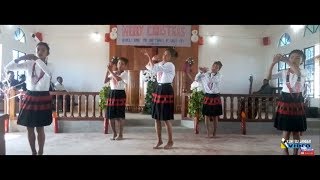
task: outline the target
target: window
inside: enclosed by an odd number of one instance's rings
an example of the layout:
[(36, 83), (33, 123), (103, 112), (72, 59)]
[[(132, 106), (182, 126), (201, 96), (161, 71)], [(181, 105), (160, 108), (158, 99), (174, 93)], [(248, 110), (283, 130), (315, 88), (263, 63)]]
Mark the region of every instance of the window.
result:
[[(13, 56), (13, 60), (14, 60), (25, 55), (26, 55), (26, 53), (16, 50), (12, 50)], [(17, 76), (18, 78), (19, 74), (25, 74), (24, 70), (23, 72), (19, 71), (17, 71)]]
[(284, 33), (281, 37), (279, 41), (278, 47), (280, 47), (288, 45), (291, 43), (291, 39), (288, 33)]
[(26, 55), (26, 53), (16, 50), (12, 50), (13, 56), (13, 60), (14, 60), (25, 55)]
[(22, 43), (25, 43), (26, 41), (26, 39), (24, 31), (20, 28), (18, 28), (14, 33), (14, 39)]
[(315, 66), (314, 83), (314, 98), (320, 98), (320, 44), (316, 44), (315, 47), (315, 59), (316, 57), (315, 62)]
[(308, 25), (305, 27), (304, 36), (305, 37), (306, 35), (310, 35), (316, 33), (319, 29), (319, 25)]
[(304, 52), (306, 56), (306, 59), (304, 63), (304, 68), (306, 72), (306, 80), (305, 84), (307, 89), (307, 93), (308, 97), (314, 97), (314, 83), (315, 65), (315, 59), (314, 61), (315, 53), (315, 46), (310, 46), (312, 47), (304, 48)]
[[(289, 65), (288, 67), (287, 63), (282, 62), (284, 61), (279, 61), (278, 64), (278, 72), (283, 70), (288, 69)], [(278, 88), (281, 87), (283, 87), (283, 80), (284, 79), (280, 78), (278, 80)], [(289, 54), (285, 54), (286, 57), (289, 57)]]
[(320, 58), (319, 53), (318, 55), (316, 51), (317, 58), (315, 60), (315, 67), (314, 82), (314, 98), (320, 98)]

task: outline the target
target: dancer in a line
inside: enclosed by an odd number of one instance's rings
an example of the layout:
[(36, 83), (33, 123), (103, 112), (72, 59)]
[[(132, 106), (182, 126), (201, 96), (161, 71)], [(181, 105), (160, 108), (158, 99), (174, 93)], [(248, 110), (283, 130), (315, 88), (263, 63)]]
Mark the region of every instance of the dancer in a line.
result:
[[(111, 127), (113, 131), (113, 136), (110, 140), (122, 140), (123, 138), (123, 132), (125, 116), (126, 96), (125, 88), (127, 83), (128, 83), (128, 74), (126, 70), (125, 72), (125, 69), (128, 63), (128, 59), (122, 57), (118, 59), (117, 64), (117, 71), (114, 71), (113, 65), (111, 62), (108, 66), (108, 71), (110, 75), (108, 77), (110, 80), (110, 84), (111, 90), (108, 97), (106, 105), (107, 106), (106, 115), (110, 121)], [(117, 134), (116, 125), (116, 121), (118, 122), (119, 126), (119, 134)]]
[[(291, 132), (294, 140), (300, 140), (300, 132), (304, 132), (307, 128), (306, 117), (304, 107), (304, 99), (302, 94), (305, 80), (305, 72), (301, 69), (299, 67), (305, 59), (305, 54), (300, 50), (294, 50), (289, 53), (289, 58), (285, 57), (284, 55), (278, 54), (274, 56), (273, 61), (270, 67), (267, 79), (271, 79), (282, 78), (285, 83), (282, 90), (280, 98), (277, 105), (277, 109), (274, 121), (274, 127), (283, 132), (282, 137), (282, 143), (284, 143), (290, 139)], [(283, 70), (273, 75), (272, 74), (272, 70), (275, 64), (276, 64), (280, 61), (283, 61), (289, 65), (289, 69)], [(288, 148), (284, 148), (283, 154), (289, 155)], [(293, 155), (298, 155), (298, 149), (294, 149)]]
[[(36, 51), (37, 55), (31, 54), (26, 55), (12, 61), (4, 68), (7, 70), (22, 70), (26, 71), (26, 84), (27, 92), (22, 100), (22, 104), (20, 112), (18, 117), (17, 124), (27, 127), (28, 134), (28, 138), (31, 149), (33, 155), (42, 155), (44, 150), (45, 138), (44, 126), (49, 126), (52, 122), (52, 100), (49, 91), (50, 84), (51, 74), (47, 66), (47, 58), (49, 54), (50, 49), (47, 43), (41, 42), (36, 45)], [(34, 131), (35, 127), (38, 134), (37, 136), (39, 148), (37, 152), (36, 150), (35, 144), (36, 138)]]
[[(196, 75), (195, 80), (200, 83), (201, 83), (203, 88), (204, 88), (205, 94), (203, 104), (202, 114), (205, 116), (205, 123), (207, 131), (207, 136), (208, 138), (216, 136), (216, 132), (218, 121), (219, 116), (222, 115), (222, 105), (220, 95), (221, 77), (223, 76), (218, 72), (220, 71), (222, 67), (222, 63), (219, 61), (217, 61), (213, 63), (211, 68), (211, 72), (208, 72), (208, 68), (201, 67), (199, 68), (200, 72)], [(213, 130), (211, 131), (211, 126)], [(210, 125), (212, 122), (212, 126)]]
[(162, 61), (155, 64), (155, 63), (146, 52), (145, 55), (148, 56), (149, 60), (148, 64), (146, 66), (147, 69), (152, 71), (157, 74), (157, 86), (155, 91), (153, 95), (152, 118), (155, 119), (155, 127), (157, 135), (158, 141), (154, 148), (155, 149), (159, 149), (162, 144), (163, 144), (161, 132), (162, 130), (162, 126), (161, 121), (164, 121), (165, 123), (168, 135), (168, 141), (164, 148), (165, 149), (171, 149), (174, 143), (173, 140), (173, 134), (172, 125), (170, 120), (174, 120), (174, 93), (172, 85), (173, 80), (175, 76), (175, 66), (171, 61), (178, 56), (177, 52), (172, 48), (167, 48), (163, 54)]

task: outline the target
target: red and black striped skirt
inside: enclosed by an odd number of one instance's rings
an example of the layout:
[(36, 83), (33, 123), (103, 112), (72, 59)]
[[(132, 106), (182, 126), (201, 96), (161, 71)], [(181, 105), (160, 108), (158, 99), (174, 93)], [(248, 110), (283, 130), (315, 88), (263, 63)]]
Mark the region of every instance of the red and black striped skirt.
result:
[(166, 83), (162, 84), (158, 84), (155, 91), (152, 95), (153, 95), (152, 116), (153, 119), (166, 121), (167, 120), (173, 120), (174, 118), (174, 92), (171, 83)]
[(222, 115), (222, 106), (221, 99), (219, 94), (212, 94), (206, 93), (204, 97), (203, 104), (202, 114), (206, 116), (218, 116)]
[(125, 119), (125, 113), (126, 99), (126, 95), (125, 90), (112, 90), (109, 92), (109, 96), (106, 103), (107, 108), (106, 113), (106, 117), (109, 119), (114, 119), (118, 118)]
[(52, 122), (52, 98), (48, 91), (27, 91), (25, 95), (22, 97), (21, 102), (21, 107), (18, 118), (17, 123), (17, 124), (28, 127), (41, 127), (50, 125)]
[(302, 93), (292, 93), (292, 96), (290, 93), (286, 93), (282, 92), (281, 97), (278, 102), (277, 105), (277, 109), (274, 121), (274, 127), (278, 129), (279, 130), (286, 131), (290, 131), (297, 132), (306, 131), (307, 127), (306, 116), (304, 106), (304, 99), (302, 95)]

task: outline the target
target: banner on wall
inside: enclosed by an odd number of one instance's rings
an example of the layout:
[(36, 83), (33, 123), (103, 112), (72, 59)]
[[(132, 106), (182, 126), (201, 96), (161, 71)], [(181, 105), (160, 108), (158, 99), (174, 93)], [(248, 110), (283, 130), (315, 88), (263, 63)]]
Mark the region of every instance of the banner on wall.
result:
[(144, 46), (164, 46), (185, 47), (191, 47), (191, 25), (117, 25), (117, 45), (121, 45)]

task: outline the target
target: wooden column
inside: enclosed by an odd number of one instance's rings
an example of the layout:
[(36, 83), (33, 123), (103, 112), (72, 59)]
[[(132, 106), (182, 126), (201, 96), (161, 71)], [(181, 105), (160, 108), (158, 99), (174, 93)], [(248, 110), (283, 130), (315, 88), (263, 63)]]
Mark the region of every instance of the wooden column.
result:
[(8, 115), (10, 117), (5, 120), (5, 131), (6, 133), (9, 132), (9, 128), (10, 120), (12, 120), (16, 119), (16, 108), (18, 105), (15, 97), (14, 97), (16, 94), (16, 90), (12, 89), (10, 89), (8, 93), (8, 96), (10, 99), (5, 98), (4, 103), (4, 113)]
[(52, 114), (53, 122), (54, 129), (54, 133), (59, 133), (59, 127), (58, 120), (58, 116), (57, 112), (53, 112)]
[(0, 116), (0, 155), (6, 155), (6, 151), (5, 136), (5, 120), (6, 122), (9, 118), (9, 115), (7, 114), (3, 114), (5, 115)]
[(148, 84), (144, 81), (143, 76), (143, 70), (140, 70), (139, 75), (139, 106), (141, 106), (141, 107), (145, 105), (145, 97), (146, 97), (145, 95), (146, 91), (145, 93), (145, 88), (147, 85)]
[(177, 113), (181, 113), (182, 105), (182, 97), (183, 77), (183, 71), (176, 71), (175, 77), (173, 82), (174, 98), (174, 108), (175, 106), (174, 112)]
[(17, 99), (13, 98), (16, 94), (16, 91), (14, 89), (10, 89), (9, 93), (9, 97), (12, 99), (9, 99), (9, 104), (8, 108), (9, 112), (9, 119), (12, 120), (15, 118), (16, 114), (15, 115), (16, 111), (16, 100)]
[(128, 73), (128, 82), (126, 90), (126, 103), (129, 108), (128, 110), (131, 112), (138, 112), (139, 102), (139, 77), (140, 71), (129, 70)]

